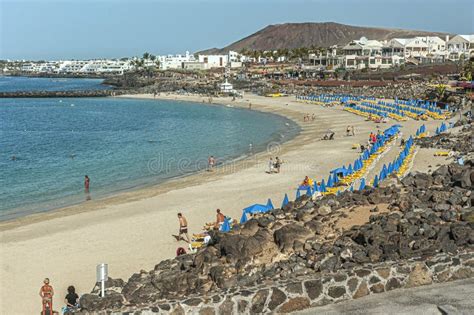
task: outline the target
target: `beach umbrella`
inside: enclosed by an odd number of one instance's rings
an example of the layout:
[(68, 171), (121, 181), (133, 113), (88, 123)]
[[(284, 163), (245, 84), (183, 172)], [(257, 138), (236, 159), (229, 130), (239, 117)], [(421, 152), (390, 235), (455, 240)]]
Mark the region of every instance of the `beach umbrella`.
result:
[(274, 207), (272, 202), (270, 198), (269, 198), (267, 202), (267, 205), (266, 205), (268, 209), (269, 210), (274, 209)]
[(223, 232), (228, 232), (231, 230), (230, 221), (230, 220), (227, 216), (224, 220), (224, 221), (221, 227), (220, 226), (220, 231)]
[(284, 199), (283, 199), (281, 208), (282, 208), (288, 204), (289, 203), (289, 199), (287, 194), (285, 193)]
[(375, 175), (375, 177), (373, 183), (373, 187), (378, 187), (379, 181), (378, 175)]
[(331, 175), (329, 175), (327, 183), (327, 187), (332, 187), (334, 185), (333, 180)]
[(300, 197), (300, 191), (301, 190), (297, 189), (296, 194), (296, 198), (294, 199), (299, 199)]
[(392, 162), (390, 162), (388, 168), (388, 172), (390, 175), (393, 171), (393, 166)]
[(435, 133), (437, 136), (440, 132), (440, 131), (438, 127), (437, 126)]
[(354, 191), (354, 187), (355, 186), (351, 185), (349, 190), (352, 192)]
[(336, 173), (334, 173), (333, 178), (334, 184), (338, 183), (339, 181), (339, 179)]
[(361, 164), (359, 159), (358, 159), (354, 161), (354, 171), (357, 171), (361, 169)]
[(381, 181), (386, 178), (386, 174), (385, 174), (384, 170), (381, 170), (379, 176), (379, 180)]
[(246, 211), (244, 211), (240, 220), (240, 224), (244, 224), (247, 220), (247, 216), (246, 213), (247, 215)]
[(315, 180), (314, 180), (313, 188), (314, 192), (320, 191), (318, 189), (317, 181)]
[(352, 174), (353, 172), (352, 164), (349, 164), (348, 171), (349, 174)]
[(363, 190), (364, 189), (366, 185), (365, 180), (365, 178), (362, 178), (360, 182), (360, 185), (359, 190)]
[(388, 169), (386, 165), (384, 163), (382, 170), (384, 172), (385, 176), (388, 174)]
[(309, 197), (311, 197), (312, 193), (311, 191), (311, 187), (309, 185), (306, 190), (306, 195)]
[(319, 187), (321, 192), (326, 192), (326, 187), (324, 179), (323, 179), (321, 183), (320, 187)]

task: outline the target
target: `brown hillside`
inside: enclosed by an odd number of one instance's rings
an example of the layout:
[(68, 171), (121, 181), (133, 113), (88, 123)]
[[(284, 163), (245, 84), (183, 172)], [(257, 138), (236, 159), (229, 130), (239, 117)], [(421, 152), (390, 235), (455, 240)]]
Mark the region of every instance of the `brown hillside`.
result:
[(251, 35), (220, 49), (215, 48), (203, 51), (200, 53), (224, 53), (230, 50), (239, 51), (243, 49), (256, 50), (290, 49), (300, 47), (309, 47), (313, 45), (319, 47), (328, 47), (332, 45), (341, 45), (346, 44), (352, 40), (358, 39), (364, 36), (370, 39), (384, 40), (399, 37), (428, 36), (439, 36), (444, 39), (448, 33), (396, 29), (369, 27), (363, 27), (340, 24), (332, 22), (327, 22), (323, 23), (289, 23), (274, 25), (270, 25)]

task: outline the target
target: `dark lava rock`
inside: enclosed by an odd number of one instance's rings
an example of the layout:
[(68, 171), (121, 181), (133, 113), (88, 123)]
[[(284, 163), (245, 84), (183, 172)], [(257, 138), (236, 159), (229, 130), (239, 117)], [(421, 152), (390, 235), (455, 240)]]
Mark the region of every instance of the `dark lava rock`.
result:
[(328, 295), (331, 297), (336, 299), (342, 297), (346, 292), (346, 291), (345, 287), (341, 286), (336, 286), (334, 287), (330, 287), (328, 290)]
[(316, 299), (317, 298), (322, 294), (323, 286), (321, 281), (319, 280), (310, 280), (305, 282), (304, 281), (304, 285), (309, 298), (312, 300)]

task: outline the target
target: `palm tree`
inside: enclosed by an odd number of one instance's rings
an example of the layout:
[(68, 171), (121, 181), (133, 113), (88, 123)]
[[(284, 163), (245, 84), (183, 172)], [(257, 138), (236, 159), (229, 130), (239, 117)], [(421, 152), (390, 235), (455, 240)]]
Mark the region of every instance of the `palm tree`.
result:
[(137, 59), (139, 58), (132, 60), (132, 65), (137, 69), (135, 70), (140, 70), (142, 69), (144, 65), (144, 60), (142, 59)]
[(150, 58), (150, 54), (147, 52), (146, 51), (143, 55), (143, 59), (147, 59), (146, 60)]

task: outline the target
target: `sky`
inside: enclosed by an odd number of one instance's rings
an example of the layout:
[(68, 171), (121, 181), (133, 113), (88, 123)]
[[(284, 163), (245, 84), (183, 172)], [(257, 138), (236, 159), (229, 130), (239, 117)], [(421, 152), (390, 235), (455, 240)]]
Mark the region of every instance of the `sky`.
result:
[(456, 34), (474, 34), (474, 0), (239, 0), (79, 0), (0, 0), (0, 59), (55, 60), (64, 59), (113, 58), (137, 56), (147, 52), (157, 55), (190, 52), (216, 47), (222, 47), (251, 34), (268, 25), (290, 22), (333, 22), (361, 26), (387, 27), (444, 32)]

